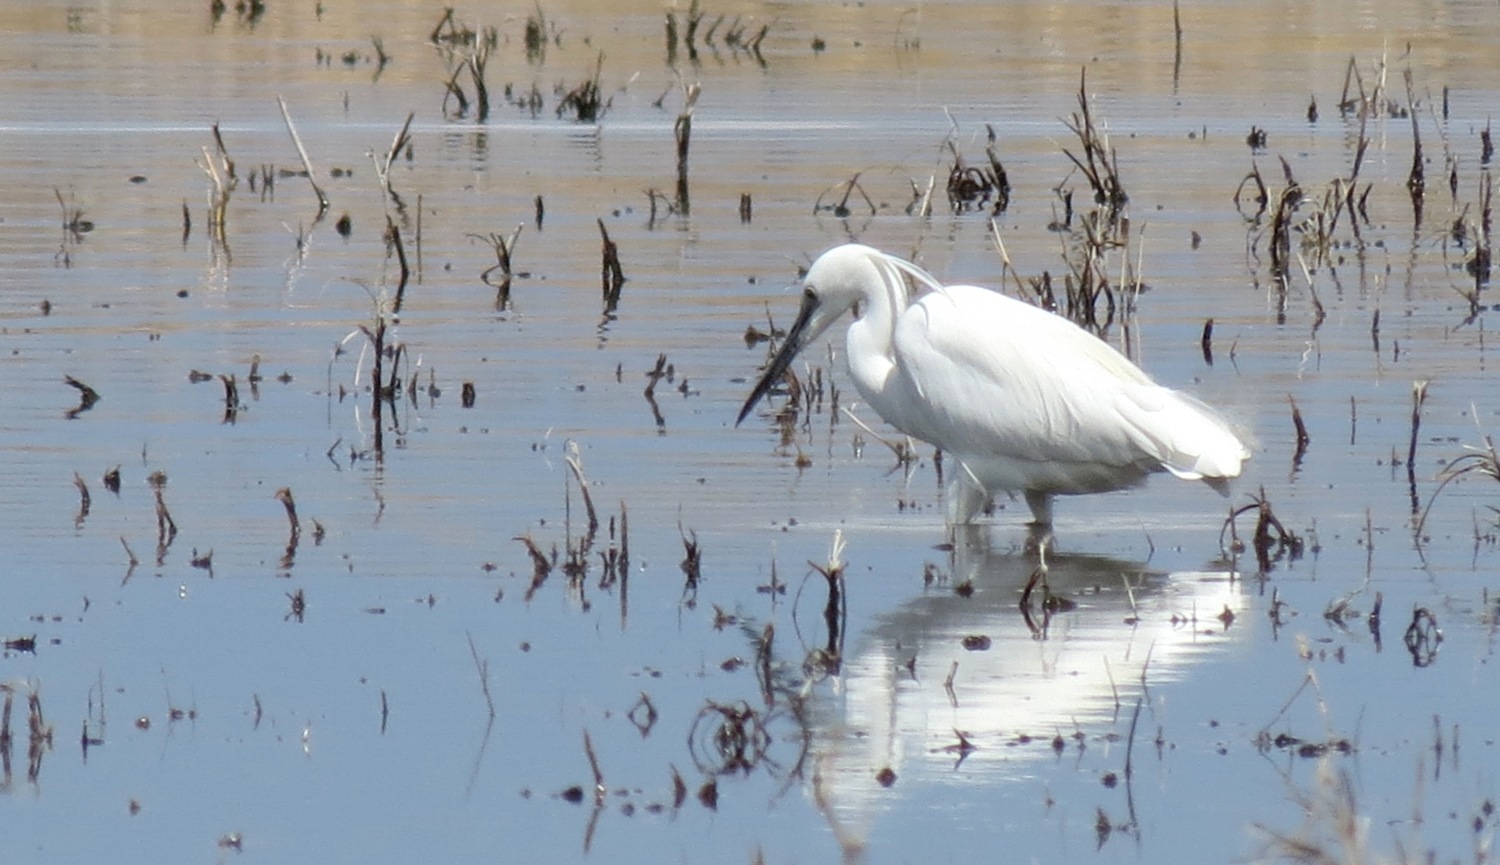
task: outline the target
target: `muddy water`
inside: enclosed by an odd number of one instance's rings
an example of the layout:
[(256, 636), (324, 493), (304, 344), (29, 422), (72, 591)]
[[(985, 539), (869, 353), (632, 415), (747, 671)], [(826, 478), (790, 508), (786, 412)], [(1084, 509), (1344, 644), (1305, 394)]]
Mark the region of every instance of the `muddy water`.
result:
[[(443, 98), (454, 60), (428, 42), (442, 12), (422, 5), (323, 3), (220, 16), (155, 3), (0, 9), (0, 391), (0, 676), (13, 700), (0, 796), (0, 860), (255, 860), (964, 861), (999, 850), (1033, 861), (1253, 861), (1308, 842), (1350, 862), (1414, 852), (1467, 861), (1493, 839), (1494, 490), (1480, 475), (1443, 489), (1416, 544), (1412, 509), (1432, 503), (1441, 473), (1493, 424), (1488, 297), (1464, 270), (1481, 223), (1481, 135), (1496, 104), (1497, 15), (1490, 4), (1184, 5), (1179, 58), (1169, 4), (708, 5), (696, 51), (668, 64), (658, 4), (544, 4), (546, 52), (528, 59), (523, 34), (535, 6), (454, 9), (457, 23), (497, 29), (485, 123)], [(1061, 502), (1049, 584), (1076, 606), (1027, 621), (1016, 606), (1033, 566), (1015, 505), (943, 548), (940, 481), (929, 450), (907, 468), (825, 401), (785, 443), (769, 414), (732, 426), (765, 349), (742, 337), (793, 315), (797, 266), (847, 238), (912, 254), (943, 279), (1001, 282), (986, 209), (955, 213), (942, 190), (956, 150), (982, 166), (989, 124), (1013, 191), (996, 224), (1018, 275), (1064, 274), (1061, 187), (1085, 210), (1089, 191), (1064, 154), (1083, 68), (1097, 121), (1109, 132), (1129, 196), (1130, 242), (1108, 264), (1138, 268), (1148, 290), (1106, 333), (1160, 379), (1220, 406), (1256, 438), (1256, 456), (1228, 502), (1201, 487), (1158, 478), (1142, 490)], [(1269, 267), (1269, 218), (1233, 194), (1255, 165), (1277, 195), (1289, 170), (1310, 196), (1300, 222), (1354, 163), (1361, 121), (1338, 111), (1350, 57), (1374, 102), (1359, 179), (1368, 218), (1342, 217), (1326, 259), (1307, 246), (1283, 293)], [(418, 386), (372, 419), (367, 337), (400, 281), (386, 220), (399, 226), (412, 274), (388, 334)], [(1304, 550), (1267, 563), (1220, 543), (1226, 513), (1260, 491)], [(702, 82), (692, 128), (689, 213), (671, 212), (681, 80)], [(219, 239), (209, 225), (215, 122), (238, 174)], [(844, 539), (844, 612), (831, 663), (823, 576), (836, 531)], [(606, 114), (594, 124), (556, 116), (600, 55)], [(1414, 142), (1402, 72), (1411, 69), (1428, 186), (1418, 227), (1406, 189)], [(599, 220), (617, 244), (627, 281), (615, 312), (601, 305)], [(574, 448), (601, 523), (576, 580), (562, 566), (589, 530), (568, 459)], [(479, 278), (519, 224), (509, 299)], [(275, 99), (291, 113), (330, 208), (319, 212)], [(369, 153), (384, 154), (410, 112), (412, 148), (393, 163), (387, 197)], [(834, 347), (808, 355), (847, 408), (855, 401)], [(1429, 382), (1410, 479), (1412, 382)], [(561, 560), (538, 586), (522, 536)], [(1312, 441), (1298, 464), (1288, 397), (1295, 400)], [(628, 540), (628, 568), (612, 580), (602, 557)], [(751, 39), (767, 24), (758, 55), (726, 43), (736, 25)], [(1420, 606), (1441, 629), (1402, 639)], [(696, 589), (682, 564), (690, 542), (701, 552)], [(932, 215), (907, 209), (935, 178)], [(68, 375), (101, 394), (84, 412)], [(858, 172), (846, 215), (828, 209)], [(661, 354), (672, 373), (642, 395)], [(294, 495), (298, 535), (274, 493)], [(177, 534), (163, 537), (156, 489)], [(1213, 317), (1213, 364), (1199, 344)], [(534, 89), (540, 111), (509, 103)], [(230, 413), (221, 374), (239, 388)]]

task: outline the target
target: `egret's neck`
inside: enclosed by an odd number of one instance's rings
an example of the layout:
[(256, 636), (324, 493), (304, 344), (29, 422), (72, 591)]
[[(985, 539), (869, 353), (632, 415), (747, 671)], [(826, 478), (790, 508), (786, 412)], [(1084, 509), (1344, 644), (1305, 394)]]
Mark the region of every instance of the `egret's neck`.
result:
[(888, 304), (867, 304), (864, 315), (849, 327), (846, 342), (846, 359), (851, 377), (864, 398), (872, 407), (884, 414), (880, 407), (882, 394), (895, 370), (893, 355), (893, 343), (895, 318)]

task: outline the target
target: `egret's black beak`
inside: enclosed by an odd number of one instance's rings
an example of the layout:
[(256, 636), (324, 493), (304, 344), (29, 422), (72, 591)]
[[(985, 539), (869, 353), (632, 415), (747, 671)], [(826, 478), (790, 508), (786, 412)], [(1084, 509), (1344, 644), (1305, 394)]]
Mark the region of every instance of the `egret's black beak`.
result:
[(807, 334), (808, 325), (819, 308), (819, 298), (815, 292), (809, 290), (804, 292), (803, 299), (797, 318), (786, 335), (780, 349), (768, 365), (741, 409), (736, 421), (736, 427), (749, 415), (759, 401), (782, 379), (793, 360), (806, 343), (816, 338), (817, 333)]

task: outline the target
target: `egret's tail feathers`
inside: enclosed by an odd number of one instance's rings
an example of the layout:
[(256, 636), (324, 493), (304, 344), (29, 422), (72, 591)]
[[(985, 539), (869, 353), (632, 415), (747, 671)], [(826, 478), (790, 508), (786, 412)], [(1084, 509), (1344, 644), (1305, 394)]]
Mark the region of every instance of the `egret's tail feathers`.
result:
[(1206, 481), (1216, 488), (1224, 486), (1227, 480), (1239, 476), (1243, 463), (1251, 457), (1251, 452), (1231, 425), (1205, 404), (1185, 394), (1167, 391), (1171, 395), (1166, 403), (1153, 413), (1152, 422), (1140, 429), (1158, 449), (1159, 457), (1167, 470), (1179, 478)]

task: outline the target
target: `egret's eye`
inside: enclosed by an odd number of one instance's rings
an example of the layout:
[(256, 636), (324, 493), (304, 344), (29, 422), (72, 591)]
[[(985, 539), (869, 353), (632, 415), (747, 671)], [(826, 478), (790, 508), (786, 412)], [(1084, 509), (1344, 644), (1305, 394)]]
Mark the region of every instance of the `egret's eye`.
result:
[(804, 288), (803, 294), (805, 298), (811, 299), (816, 297), (816, 292), (813, 286), (809, 285)]

